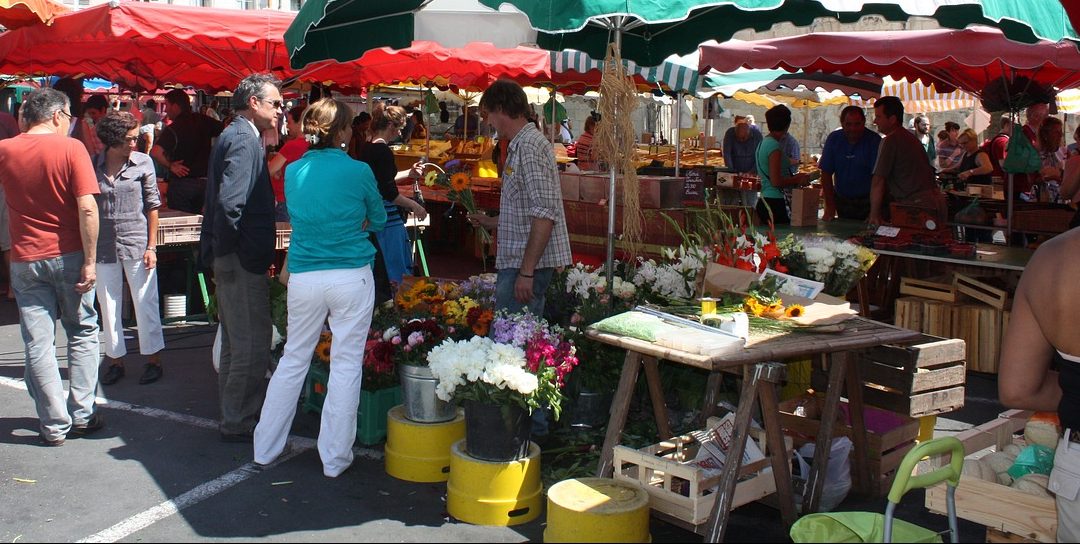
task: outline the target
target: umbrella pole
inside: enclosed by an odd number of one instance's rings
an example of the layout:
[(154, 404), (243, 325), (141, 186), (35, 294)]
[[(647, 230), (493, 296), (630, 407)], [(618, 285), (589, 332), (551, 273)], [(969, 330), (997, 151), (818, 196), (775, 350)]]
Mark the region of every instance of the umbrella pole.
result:
[(556, 92), (555, 87), (552, 87), (550, 101), (552, 104), (550, 124), (548, 127), (549, 133), (549, 138), (554, 151), (555, 136), (556, 112), (557, 109)]
[[(609, 293), (613, 287), (614, 275), (614, 252), (616, 211), (615, 206), (616, 202), (617, 162), (612, 160), (613, 164), (609, 164), (608, 212), (608, 220), (605, 267), (606, 281)], [(614, 31), (615, 49), (621, 56), (622, 34), (622, 17)], [(621, 136), (616, 129), (614, 136), (616, 140)], [(610, 122), (616, 122), (613, 118)]]
[(680, 176), (681, 148), (681, 139), (680, 135), (681, 131), (681, 108), (683, 97), (682, 93), (680, 90), (676, 95), (675, 107), (676, 125), (675, 137), (676, 141), (675, 148), (675, 175), (676, 177)]

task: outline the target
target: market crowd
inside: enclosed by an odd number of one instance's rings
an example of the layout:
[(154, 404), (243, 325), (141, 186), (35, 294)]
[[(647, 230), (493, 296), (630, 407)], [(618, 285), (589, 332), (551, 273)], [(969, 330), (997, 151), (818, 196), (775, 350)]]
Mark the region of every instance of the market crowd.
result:
[[(997, 120), (998, 131), (983, 139), (972, 129), (947, 121), (935, 140), (929, 115), (919, 113), (910, 118), (910, 128), (905, 128), (904, 104), (896, 97), (883, 97), (875, 102), (873, 123), (878, 131), (869, 130), (864, 109), (851, 105), (841, 110), (838, 128), (826, 137), (818, 163), (824, 206), (823, 219), (829, 221), (838, 218), (865, 221), (878, 226), (889, 220), (889, 202), (899, 202), (927, 209), (947, 220), (944, 189), (957, 189), (972, 185), (992, 186), (994, 178), (1004, 178), (1003, 168), (1015, 120), (1007, 113)], [(800, 145), (789, 132), (791, 112), (781, 104), (766, 112), (766, 127), (757, 127), (752, 116), (735, 115), (733, 125), (725, 132), (721, 146), (726, 167), (741, 174), (760, 178), (762, 187), (756, 204), (760, 220), (782, 225), (790, 222), (791, 188), (809, 185), (813, 179), (798, 172)], [(1033, 156), (1039, 167), (1015, 175), (1015, 198), (1020, 201), (1067, 202), (1080, 198), (1080, 158), (1080, 128), (1072, 136), (1075, 141), (1065, 146), (1062, 121), (1048, 114), (1049, 104), (1035, 104), (1027, 108), (1019, 131), (1028, 145), (1022, 149)]]
[[(253, 443), (255, 462), (269, 464), (283, 452), (305, 375), (321, 332), (328, 327), (333, 335), (331, 371), (317, 444), (325, 476), (336, 477), (352, 465), (364, 349), (375, 306), (391, 300), (393, 286), (411, 271), (412, 260), (404, 221), (411, 214), (421, 220), (428, 214), (421, 204), (399, 193), (396, 182), (421, 174), (421, 163), (399, 172), (389, 143), (427, 131), (423, 118), (395, 105), (380, 104), (356, 117), (346, 103), (330, 98), (286, 110), (279, 82), (267, 74), (244, 77), (234, 92), (232, 110), (218, 112), (212, 103), (196, 112), (183, 89), (166, 93), (161, 117), (153, 100), (117, 112), (98, 94), (83, 102), (81, 86), (69, 79), (27, 94), (16, 119), (0, 116), (0, 183), (5, 193), (0, 242), (10, 258), (10, 287), (18, 307), (26, 354), (25, 381), (38, 413), (41, 443), (53, 447), (104, 428), (106, 422), (95, 406), (97, 386), (114, 384), (125, 377), (121, 301), (125, 277), (135, 306), (140, 351), (148, 360), (138, 383), (150, 384), (162, 379), (164, 342), (158, 305), (157, 234), (161, 208), (202, 215), (199, 262), (213, 277), (222, 332), (219, 372), (220, 440)], [(496, 308), (543, 314), (544, 296), (556, 268), (572, 264), (554, 149), (537, 126), (524, 90), (516, 83), (499, 80), (483, 94), (478, 119), (461, 123), (487, 126), (501, 142), (502, 190), (498, 214), (470, 214), (470, 222), (498, 233)], [(267, 384), (272, 330), (267, 273), (276, 260), (275, 238), (278, 219), (291, 222), (291, 243), (280, 279), (288, 283), (288, 335), (283, 355)], [(65, 391), (54, 344), (57, 317), (68, 337), (69, 392)], [(275, 141), (284, 121), (284, 141)], [(168, 190), (159, 194), (159, 178)]]

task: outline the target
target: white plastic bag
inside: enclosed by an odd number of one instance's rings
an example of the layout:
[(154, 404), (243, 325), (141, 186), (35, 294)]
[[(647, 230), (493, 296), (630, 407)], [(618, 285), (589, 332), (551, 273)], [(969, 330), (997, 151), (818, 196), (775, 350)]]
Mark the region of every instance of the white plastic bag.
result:
[(212, 361), (213, 367), (216, 373), (220, 373), (220, 363), (222, 347), (222, 341), (223, 329), (221, 324), (219, 323), (212, 348)]
[[(852, 487), (850, 455), (853, 445), (850, 439), (846, 437), (839, 437), (832, 440), (821, 497), (819, 510), (823, 512), (833, 511), (845, 498)], [(816, 443), (807, 443), (794, 454), (799, 466), (798, 474), (792, 474), (798, 484), (796, 489), (804, 489), (806, 481), (809, 475), (810, 467), (806, 460), (814, 457)], [(796, 492), (795, 497), (796, 509), (801, 512), (803, 492)]]

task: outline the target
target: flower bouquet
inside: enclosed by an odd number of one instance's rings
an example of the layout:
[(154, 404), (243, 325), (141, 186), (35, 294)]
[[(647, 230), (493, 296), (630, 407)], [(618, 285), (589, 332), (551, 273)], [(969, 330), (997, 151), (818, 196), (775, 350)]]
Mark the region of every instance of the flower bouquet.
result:
[(550, 408), (555, 418), (559, 417), (562, 398), (561, 391), (567, 376), (577, 364), (576, 349), (573, 343), (565, 339), (561, 329), (529, 314), (500, 315), (492, 322), (489, 337), (475, 336), (467, 340), (446, 340), (434, 347), (428, 355), (429, 365), (433, 374), (439, 381), (436, 394), (443, 400), (459, 399), (473, 400), (495, 404), (515, 404), (530, 412), (542, 406)]
[(830, 237), (809, 236), (799, 238), (790, 235), (781, 242), (782, 260), (792, 275), (825, 283), (824, 293), (843, 298), (868, 271), (876, 259), (876, 253), (860, 245)]
[(566, 377), (577, 364), (576, 349), (572, 342), (565, 340), (560, 329), (528, 314), (500, 315), (492, 323), (489, 337), (475, 336), (467, 340), (446, 339), (429, 353), (429, 367), (437, 382), (436, 395), (444, 401), (456, 400), (464, 401), (466, 426), (466, 450), (469, 455), (483, 460), (506, 461), (522, 458), (528, 454), (531, 423), (528, 416), (535, 408), (548, 407), (556, 419), (560, 417)]
[[(447, 196), (450, 201), (462, 205), (468, 213), (480, 213), (471, 186), (470, 165), (458, 160), (453, 160), (446, 163), (445, 170), (432, 163), (424, 163), (424, 167), (431, 166), (435, 168), (427, 173), (424, 177), (424, 184), (428, 187), (441, 187), (447, 190)], [(480, 226), (477, 230), (483, 242), (490, 243), (492, 239), (490, 233)]]

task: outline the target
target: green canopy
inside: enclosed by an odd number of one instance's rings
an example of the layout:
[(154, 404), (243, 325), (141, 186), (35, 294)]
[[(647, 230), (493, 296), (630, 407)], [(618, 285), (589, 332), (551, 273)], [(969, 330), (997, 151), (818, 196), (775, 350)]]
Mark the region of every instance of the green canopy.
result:
[(312, 62), (330, 59), (346, 62), (359, 58), (368, 50), (380, 47), (404, 48), (410, 46), (414, 37), (414, 13), (431, 0), (395, 0), (391, 2), (376, 2), (357, 0), (309, 0), (304, 3), (293, 22), (286, 31), (284, 36), (292, 68), (299, 69)]
[(495, 8), (508, 3), (527, 15), (533, 28), (539, 31), (537, 42), (543, 48), (555, 51), (570, 49), (583, 51), (595, 58), (604, 58), (613, 31), (622, 30), (622, 57), (646, 66), (656, 66), (671, 54), (687, 54), (708, 38), (723, 41), (746, 29), (761, 31), (770, 29), (776, 23), (785, 22), (806, 27), (819, 17), (852, 23), (866, 15), (878, 15), (889, 21), (904, 21), (913, 16), (933, 17), (942, 27), (961, 29), (973, 24), (982, 24), (1000, 28), (1009, 38), (1030, 43), (1039, 38), (1054, 40), (1080, 38), (1061, 3), (1054, 0), (1026, 1), (1016, 0), (882, 0), (871, 2), (860, 0), (501, 0), (479, 0), (486, 6)]

